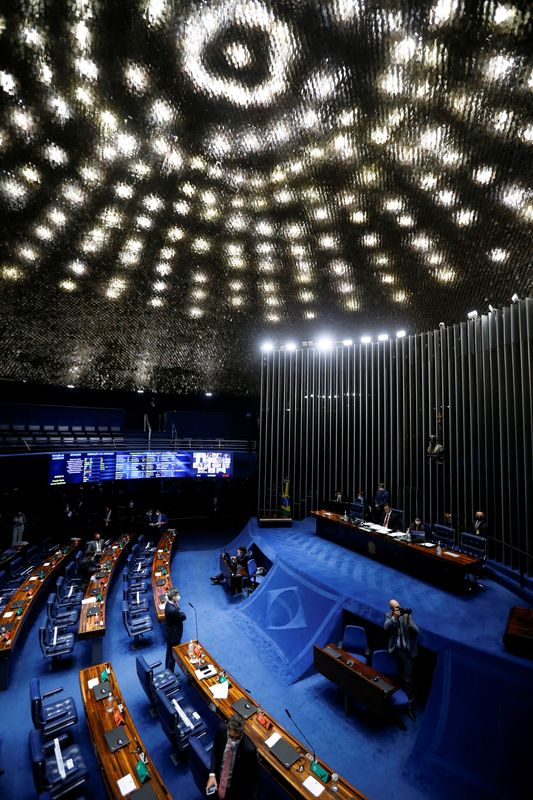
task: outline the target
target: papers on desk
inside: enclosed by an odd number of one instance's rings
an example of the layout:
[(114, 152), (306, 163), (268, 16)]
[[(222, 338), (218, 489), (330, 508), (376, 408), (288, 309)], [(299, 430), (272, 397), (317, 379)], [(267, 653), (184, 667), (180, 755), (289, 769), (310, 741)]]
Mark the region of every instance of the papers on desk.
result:
[(396, 538), (396, 539), (405, 537), (405, 534), (401, 532), (386, 531), (386, 535), (392, 538)]
[(93, 595), (87, 598), (85, 598), (81, 601), (82, 605), (92, 604), (97, 602), (97, 597)]
[(278, 732), (274, 733), (265, 741), (265, 745), (270, 748), (271, 748), (281, 739), (281, 735)]
[(159, 571), (157, 572), (155, 572), (154, 575), (156, 577), (161, 577), (161, 572)]
[(228, 681), (224, 681), (221, 683), (216, 683), (208, 688), (213, 695), (214, 699), (227, 699), (228, 695), (229, 687)]
[(204, 669), (200, 668), (195, 670), (195, 674), (198, 680), (202, 680), (206, 678), (211, 677), (217, 674), (217, 671), (213, 665), (205, 665)]
[(436, 547), (436, 544), (431, 542), (422, 542), (421, 545), (428, 548)]
[(99, 678), (97, 677), (88, 679), (87, 686), (89, 690), (91, 689), (99, 683)]
[(325, 788), (325, 785), (317, 780), (312, 776), (308, 776), (303, 783), (303, 786), (310, 791), (313, 796), (317, 797), (321, 795)]
[(43, 562), (43, 567), (47, 567), (50, 566), (50, 562), (45, 562), (44, 564)]
[(10, 611), (6, 612), (5, 612), (3, 616), (5, 618), (9, 618), (13, 616), (14, 614), (14, 612)]
[(122, 796), (126, 796), (132, 792), (136, 790), (137, 787), (135, 783), (131, 774), (128, 774), (117, 781), (118, 786), (122, 795)]
[(381, 525), (375, 524), (374, 524), (370, 526), (372, 531), (382, 533), (388, 533), (392, 532), (389, 528)]
[(28, 579), (31, 581), (35, 581), (38, 580), (38, 576), (32, 576)]
[(461, 554), (450, 551), (445, 550), (444, 553), (445, 555), (454, 557), (455, 558), (460, 557), (460, 555)]

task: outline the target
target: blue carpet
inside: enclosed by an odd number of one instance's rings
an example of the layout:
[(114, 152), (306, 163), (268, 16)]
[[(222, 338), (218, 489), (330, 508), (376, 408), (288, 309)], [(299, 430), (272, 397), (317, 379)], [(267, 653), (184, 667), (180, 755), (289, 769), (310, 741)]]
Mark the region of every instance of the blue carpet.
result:
[[(492, 582), (484, 594), (456, 597), (314, 536), (314, 523), (306, 520), (290, 529), (259, 530), (253, 521), (235, 539), (235, 543), (256, 543), (291, 584), (308, 587), (312, 598), (320, 597), (320, 620), (305, 603), (297, 610), (297, 628), (290, 628), (293, 611), (284, 619), (283, 608), (290, 608), (291, 596), (286, 596), (281, 607), (268, 602), (269, 580), (248, 600), (230, 597), (221, 586), (211, 586), (208, 576), (217, 571), (218, 553), (232, 536), (216, 533), (182, 532), (172, 566), (173, 583), (180, 588), (186, 617), (184, 640), (195, 637), (194, 614), (187, 604), (188, 599), (198, 607), (200, 640), (269, 713), (290, 729), (284, 710), (287, 706), (322, 758), (373, 800), (426, 800), (452, 796), (457, 800), (516, 796), (516, 773), (524, 786), (524, 741), (519, 725), (531, 716), (531, 663), (506, 654), (500, 641), (510, 606), (518, 604), (513, 594)], [(388, 599), (393, 596), (415, 608), (424, 645), (438, 653), (438, 664), (426, 710), (420, 706), (416, 723), (408, 721), (408, 732), (381, 726), (361, 712), (344, 717), (341, 693), (321, 676), (308, 671), (311, 638), (316, 634), (324, 639), (338, 630), (343, 607), (381, 626)], [(80, 718), (74, 734), (92, 771), (86, 795), (92, 798), (106, 797), (83, 717), (78, 672), (90, 663), (90, 647), (79, 642), (72, 660), (50, 674), (39, 652), (37, 619), (19, 650), (8, 691), (0, 695), (1, 764), (7, 772), (0, 780), (0, 796), (24, 800), (35, 796), (29, 766), (27, 738), (31, 725), (28, 688), (30, 677), (40, 677), (43, 691), (59, 685), (76, 700)], [(152, 718), (135, 672), (135, 655), (121, 621), (121, 575), (110, 590), (104, 657), (112, 662), (122, 693), (153, 760), (174, 798), (200, 798), (186, 765), (175, 767), (170, 760), (171, 748), (156, 719)], [(165, 657), (161, 631), (156, 628), (139, 650), (150, 660)], [(299, 633), (288, 660), (284, 642), (290, 641), (291, 631)], [(471, 768), (465, 767), (464, 751), (477, 760)], [(501, 792), (505, 776), (509, 775), (507, 791)], [(281, 582), (272, 583), (271, 589), (279, 593)], [(509, 761), (511, 748), (516, 748), (516, 757)], [(510, 719), (516, 720), (516, 730), (510, 729)], [(493, 754), (500, 749), (499, 765)]]

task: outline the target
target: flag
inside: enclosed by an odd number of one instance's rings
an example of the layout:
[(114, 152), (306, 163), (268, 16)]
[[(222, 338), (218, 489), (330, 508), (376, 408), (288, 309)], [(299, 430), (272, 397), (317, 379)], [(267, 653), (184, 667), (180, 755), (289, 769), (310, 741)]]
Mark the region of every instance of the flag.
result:
[(281, 501), (281, 513), (283, 516), (290, 517), (291, 515), (290, 499), (289, 494), (289, 480), (285, 479), (283, 483), (283, 487)]

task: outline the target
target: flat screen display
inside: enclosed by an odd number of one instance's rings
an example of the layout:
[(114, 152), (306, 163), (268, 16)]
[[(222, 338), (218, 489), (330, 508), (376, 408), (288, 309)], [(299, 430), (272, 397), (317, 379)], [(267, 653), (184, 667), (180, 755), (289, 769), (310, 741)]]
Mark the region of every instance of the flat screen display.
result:
[(51, 454), (49, 465), (49, 485), (61, 485), (112, 480), (122, 480), (158, 478), (202, 477), (233, 476), (233, 453), (224, 451), (137, 451), (93, 452), (63, 452)]

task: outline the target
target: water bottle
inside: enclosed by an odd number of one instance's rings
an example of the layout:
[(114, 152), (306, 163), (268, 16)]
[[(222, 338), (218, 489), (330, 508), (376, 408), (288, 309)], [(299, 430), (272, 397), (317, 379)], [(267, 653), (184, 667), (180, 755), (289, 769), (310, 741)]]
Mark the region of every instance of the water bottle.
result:
[(437, 545), (436, 552), (436, 553), (439, 557), (442, 553), (442, 549), (440, 540)]
[(331, 775), (331, 782), (332, 780), (331, 788), (332, 792), (337, 792), (338, 790), (338, 786), (339, 776), (336, 772)]
[(346, 509), (344, 511), (343, 519), (344, 521), (348, 521), (348, 517)]

